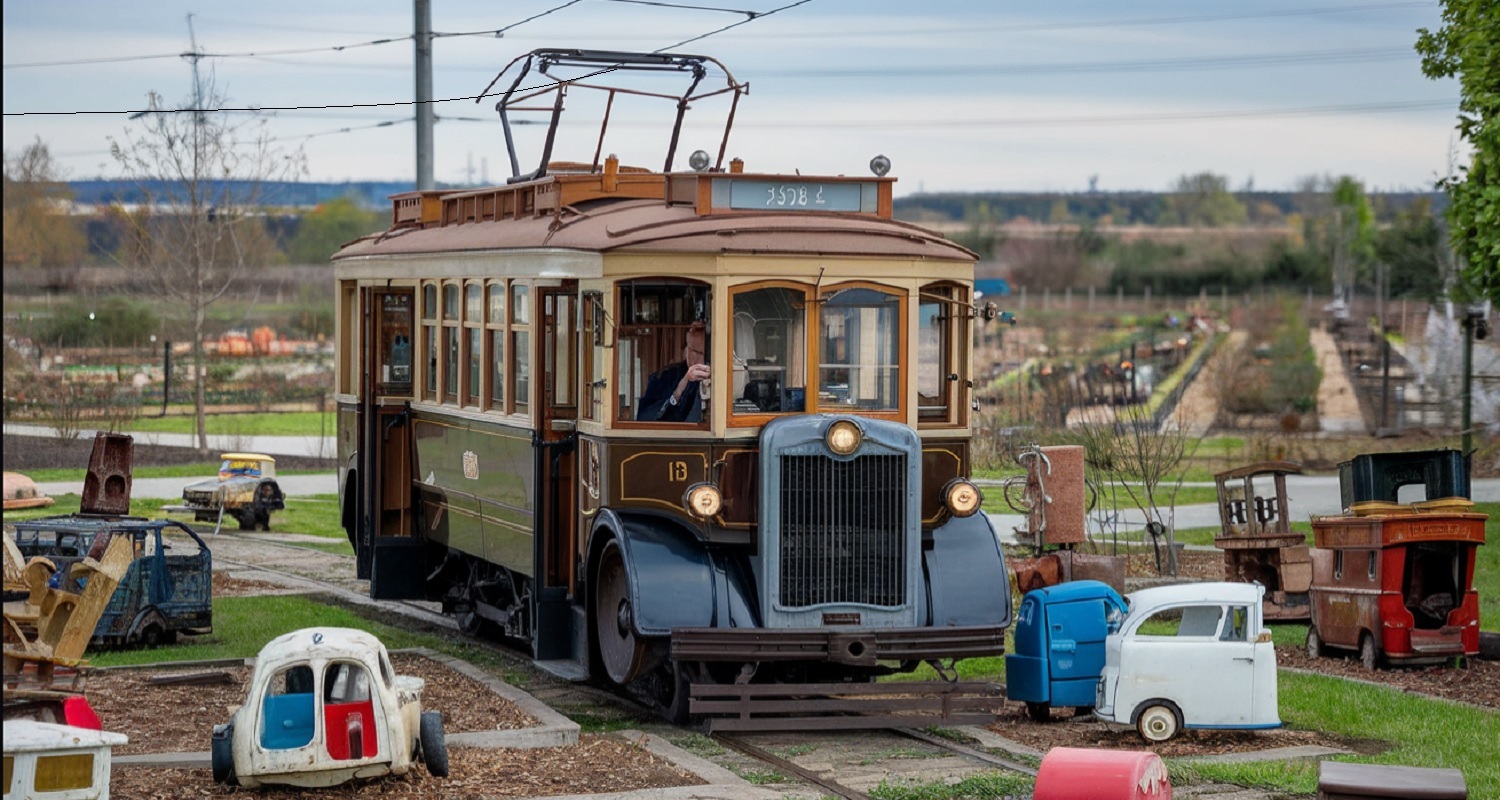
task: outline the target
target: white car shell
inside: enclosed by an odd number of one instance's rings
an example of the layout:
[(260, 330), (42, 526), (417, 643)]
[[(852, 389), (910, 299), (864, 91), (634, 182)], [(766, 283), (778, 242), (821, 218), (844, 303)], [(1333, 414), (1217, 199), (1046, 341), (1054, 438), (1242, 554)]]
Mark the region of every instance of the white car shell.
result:
[[(432, 750), (442, 748), (440, 716), (437, 720), (437, 745), (424, 740), (422, 705), (423, 679), (395, 674), (383, 643), (367, 632), (343, 628), (307, 628), (283, 635), (266, 644), (257, 658), (245, 703), (233, 712), (229, 725), (215, 728), (215, 779), (248, 787), (270, 784), (329, 787), (351, 779), (405, 773), (425, 757), (432, 770)], [(442, 772), (446, 774), (446, 750), (442, 749)], [(223, 757), (232, 753), (232, 770), (226, 762)]]
[(1185, 728), (1219, 728), (1250, 729), (1279, 727), (1276, 657), (1269, 631), (1264, 628), (1262, 614), (1263, 585), (1235, 582), (1207, 582), (1142, 589), (1127, 596), (1130, 611), (1106, 641), (1105, 666), (1096, 690), (1096, 716), (1103, 721), (1134, 725), (1148, 741), (1166, 741)]

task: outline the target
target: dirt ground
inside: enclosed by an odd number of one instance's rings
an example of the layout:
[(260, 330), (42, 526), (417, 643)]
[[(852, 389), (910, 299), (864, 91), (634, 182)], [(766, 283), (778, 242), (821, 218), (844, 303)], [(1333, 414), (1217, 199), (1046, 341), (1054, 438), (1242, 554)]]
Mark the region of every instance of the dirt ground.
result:
[[(527, 797), (596, 792), (607, 786), (616, 791), (700, 784), (701, 780), (635, 745), (613, 737), (584, 735), (576, 746), (528, 750), (455, 748), (450, 753), (450, 776), (439, 781), (419, 768), (407, 776), (381, 779), (318, 792), (318, 797), (407, 799), (413, 798)], [(206, 751), (212, 724), (226, 722), (233, 707), (243, 702), (250, 667), (176, 668), (95, 671), (89, 678), (87, 694), (109, 730), (129, 735), (130, 743), (114, 749), (117, 755)], [(424, 678), (424, 708), (443, 712), (445, 733), (519, 729), (536, 725), (536, 720), (471, 679), (420, 655), (394, 652), (391, 659), (398, 674)], [(124, 798), (179, 798), (248, 793), (213, 784), (208, 769), (162, 769), (116, 765), (112, 771), (112, 795)], [(150, 678), (186, 674), (224, 675), (230, 682), (187, 686), (153, 686)], [(255, 797), (273, 800), (307, 797), (306, 791), (276, 789), (252, 793)], [(183, 725), (184, 715), (196, 722)]]

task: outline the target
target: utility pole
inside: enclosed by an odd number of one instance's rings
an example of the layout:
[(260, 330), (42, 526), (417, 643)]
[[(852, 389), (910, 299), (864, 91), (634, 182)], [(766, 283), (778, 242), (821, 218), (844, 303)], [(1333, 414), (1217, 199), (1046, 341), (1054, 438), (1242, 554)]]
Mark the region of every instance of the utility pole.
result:
[(1472, 427), (1471, 416), (1472, 394), (1472, 360), (1473, 344), (1476, 339), (1482, 340), (1487, 337), (1489, 331), (1483, 305), (1473, 304), (1465, 312), (1460, 324), (1464, 334), (1462, 372), (1462, 453), (1466, 456), (1472, 453)]
[(415, 28), (414, 45), (415, 53), (416, 157), (416, 190), (430, 190), (435, 188), (434, 169), (433, 130), (434, 126), (432, 58), (431, 0), (414, 0)]

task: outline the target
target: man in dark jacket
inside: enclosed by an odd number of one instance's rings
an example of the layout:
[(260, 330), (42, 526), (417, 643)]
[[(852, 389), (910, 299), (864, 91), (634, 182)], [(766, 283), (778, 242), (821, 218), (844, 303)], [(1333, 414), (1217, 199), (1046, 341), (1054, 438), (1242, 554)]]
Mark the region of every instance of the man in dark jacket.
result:
[(709, 378), (710, 368), (706, 361), (706, 333), (702, 324), (696, 324), (687, 331), (684, 360), (670, 365), (649, 377), (645, 391), (640, 400), (639, 420), (646, 421), (697, 422), (702, 419), (701, 383)]

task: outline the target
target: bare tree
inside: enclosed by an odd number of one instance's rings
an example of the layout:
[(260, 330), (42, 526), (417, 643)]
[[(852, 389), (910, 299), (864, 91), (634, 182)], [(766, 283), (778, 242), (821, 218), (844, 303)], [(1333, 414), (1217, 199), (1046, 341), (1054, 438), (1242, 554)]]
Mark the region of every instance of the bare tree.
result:
[(1196, 450), (1202, 440), (1185, 433), (1183, 424), (1158, 424), (1145, 404), (1108, 408), (1094, 407), (1085, 422), (1071, 430), (1073, 440), (1085, 447), (1087, 465), (1103, 478), (1113, 496), (1123, 495), (1146, 519), (1148, 539), (1156, 546), (1158, 537), (1165, 537), (1167, 548), (1166, 565), (1161, 564), (1158, 550), (1158, 568), (1166, 574), (1177, 575), (1174, 510), (1176, 497), (1183, 480), (1182, 465)]
[(207, 453), (204, 337), (208, 308), (223, 298), (242, 274), (265, 264), (274, 249), (262, 223), (263, 191), (267, 183), (298, 178), (305, 170), (303, 153), (276, 148), (267, 133), (265, 118), (259, 115), (240, 116), (222, 110), (226, 104), (209, 77), (195, 88), (196, 103), (190, 109), (166, 110), (158, 94), (150, 94), (148, 111), (135, 117), (139, 127), (110, 142), (112, 156), (139, 191), (138, 206), (120, 212), (128, 230), (122, 257), (167, 311), (183, 315), (191, 322), (195, 412), (198, 450)]
[(3, 205), (3, 246), (5, 267), (35, 267), (47, 270), (47, 285), (65, 286), (81, 263), (85, 248), (84, 232), (67, 210), (72, 197), (62, 172), (53, 160), (46, 145), (38, 139), (14, 155), (6, 153), (4, 160)]

